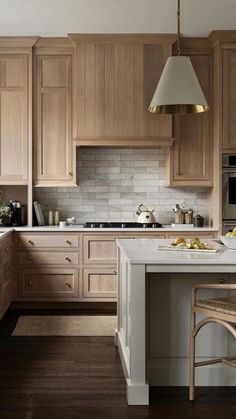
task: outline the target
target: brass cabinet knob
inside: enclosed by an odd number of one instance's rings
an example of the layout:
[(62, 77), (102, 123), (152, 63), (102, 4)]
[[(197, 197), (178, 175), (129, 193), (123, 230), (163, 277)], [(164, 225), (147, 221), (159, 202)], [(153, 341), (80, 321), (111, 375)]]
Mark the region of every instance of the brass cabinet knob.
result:
[(70, 282), (66, 281), (65, 280), (65, 285), (66, 285), (70, 288), (72, 288), (72, 284)]
[(71, 245), (71, 242), (69, 240), (65, 240), (65, 242), (66, 244)]
[(5, 250), (7, 253), (9, 251), (9, 247), (8, 246)]
[(34, 242), (32, 240), (28, 240), (28, 242), (29, 244), (34, 245)]
[(71, 259), (67, 256), (66, 255), (65, 260), (68, 260), (66, 261), (71, 262)]
[(28, 256), (28, 260), (32, 260), (34, 258), (32, 256)]
[(219, 283), (221, 284), (225, 284), (226, 280), (225, 282), (225, 279), (219, 279)]
[(71, 172), (68, 173), (70, 174), (68, 175), (73, 176), (73, 173)]
[(32, 286), (32, 281), (28, 281), (28, 286)]
[(115, 273), (113, 274), (117, 274), (117, 270), (112, 271)]

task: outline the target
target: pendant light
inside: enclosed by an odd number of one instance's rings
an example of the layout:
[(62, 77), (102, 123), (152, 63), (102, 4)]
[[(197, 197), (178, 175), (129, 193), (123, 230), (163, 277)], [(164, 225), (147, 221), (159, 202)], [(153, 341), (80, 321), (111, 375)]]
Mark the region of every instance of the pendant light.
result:
[(177, 47), (178, 55), (174, 56), (170, 56), (167, 60), (158, 84), (148, 110), (152, 113), (165, 114), (179, 114), (198, 113), (207, 111), (209, 107), (201, 88), (197, 77), (192, 65), (189, 57), (180, 55), (180, 0), (178, 0), (177, 19), (178, 32)]

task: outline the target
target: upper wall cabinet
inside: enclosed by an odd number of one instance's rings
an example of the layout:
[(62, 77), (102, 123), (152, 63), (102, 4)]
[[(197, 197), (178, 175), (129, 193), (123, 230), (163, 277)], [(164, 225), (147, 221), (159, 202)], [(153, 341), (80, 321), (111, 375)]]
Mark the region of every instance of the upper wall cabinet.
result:
[(236, 81), (235, 77), (236, 73), (236, 43), (232, 44), (222, 48), (222, 54), (222, 118), (222, 134), (223, 150), (236, 150), (236, 117), (235, 119), (236, 111)]
[(211, 110), (205, 113), (174, 116), (174, 134), (175, 140), (173, 146), (170, 150), (168, 170), (169, 176), (169, 186), (212, 186), (212, 148), (211, 119), (212, 115), (211, 104), (211, 87), (212, 79), (211, 74), (212, 70), (211, 59), (211, 55), (207, 53), (202, 54), (197, 54), (197, 48), (195, 53), (189, 54), (192, 63)]
[(30, 37), (22, 38), (16, 38), (12, 37), (6, 38), (2, 37), (0, 40), (0, 185), (23, 185), (28, 183), (28, 151), (30, 146), (32, 134), (31, 118), (32, 118), (31, 94), (32, 72), (32, 47), (37, 38)]
[(34, 149), (34, 186), (68, 186), (75, 185), (75, 152), (73, 152), (72, 125), (72, 73), (73, 47), (68, 39), (42, 39), (36, 44), (34, 61), (35, 69), (35, 95), (34, 108), (35, 112)]
[(77, 127), (75, 131), (76, 143), (80, 145), (135, 146), (147, 146), (170, 145), (172, 141), (172, 125), (170, 116), (150, 114), (148, 108), (167, 57), (171, 55), (172, 47), (175, 37), (171, 35), (78, 35), (74, 34), (70, 36), (76, 47), (76, 79), (77, 91), (75, 100), (77, 117)]

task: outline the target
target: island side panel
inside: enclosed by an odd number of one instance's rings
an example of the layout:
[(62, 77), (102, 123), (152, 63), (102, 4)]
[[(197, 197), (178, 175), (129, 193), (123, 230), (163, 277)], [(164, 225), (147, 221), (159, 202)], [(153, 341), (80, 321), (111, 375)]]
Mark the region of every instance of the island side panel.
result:
[(129, 405), (149, 405), (149, 388), (146, 382), (146, 338), (145, 315), (145, 265), (130, 265), (122, 251), (119, 250), (119, 254), (118, 258), (119, 262), (118, 287), (119, 292), (118, 299), (118, 345), (122, 364), (126, 378), (127, 388), (127, 400)]

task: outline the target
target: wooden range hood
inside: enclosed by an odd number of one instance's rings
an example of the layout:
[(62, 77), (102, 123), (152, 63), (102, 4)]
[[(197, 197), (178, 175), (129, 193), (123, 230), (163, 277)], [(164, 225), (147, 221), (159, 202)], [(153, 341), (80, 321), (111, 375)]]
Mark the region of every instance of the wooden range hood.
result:
[(136, 147), (143, 148), (168, 147), (173, 144), (172, 131), (172, 115), (153, 115), (148, 112), (149, 104), (167, 58), (172, 54), (172, 47), (177, 35), (169, 34), (69, 34), (68, 36), (75, 48), (74, 75), (74, 118), (76, 125), (74, 132), (75, 144), (79, 146), (112, 147)]

